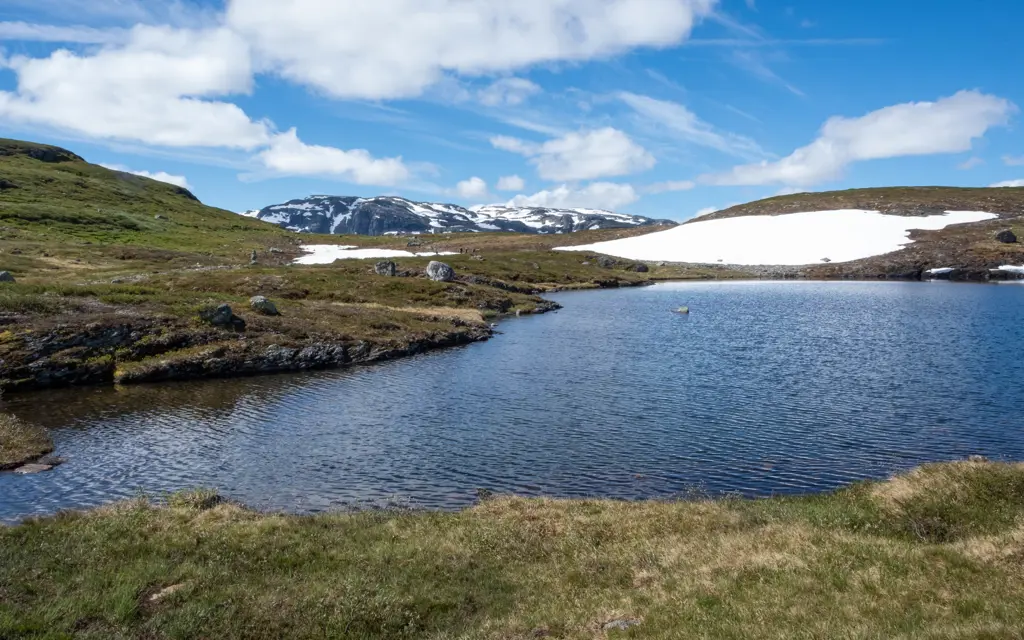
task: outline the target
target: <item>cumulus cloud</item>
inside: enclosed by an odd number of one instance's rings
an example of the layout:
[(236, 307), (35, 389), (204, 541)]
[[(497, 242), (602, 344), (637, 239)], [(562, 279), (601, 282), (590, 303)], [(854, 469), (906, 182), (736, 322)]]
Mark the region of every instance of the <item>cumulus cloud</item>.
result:
[(581, 188), (573, 188), (565, 184), (549, 190), (544, 190), (531, 195), (519, 195), (509, 201), (507, 206), (514, 207), (577, 208), (588, 208), (612, 210), (635, 202), (639, 197), (632, 185), (604, 182), (595, 182)]
[(461, 197), (465, 199), (476, 199), (485, 198), (488, 194), (488, 187), (486, 182), (482, 179), (478, 177), (472, 177), (468, 179), (460, 182), (456, 185), (456, 193)]
[(755, 141), (750, 138), (733, 133), (717, 131), (712, 125), (702, 120), (684, 106), (677, 103), (655, 99), (647, 96), (624, 92), (618, 97), (646, 121), (655, 125), (658, 129), (683, 141), (703, 147), (713, 149), (729, 155), (745, 159), (763, 158), (767, 155)]
[(505, 176), (500, 178), (497, 184), (497, 189), (500, 191), (507, 191), (511, 192), (518, 191), (522, 191), (525, 187), (525, 182), (519, 175), (512, 175), (510, 176)]
[(144, 170), (133, 170), (123, 165), (111, 164), (102, 164), (100, 165), (108, 169), (140, 176), (167, 183), (188, 189), (191, 188), (185, 176), (169, 174), (163, 171), (151, 172)]
[(400, 158), (375, 158), (366, 150), (343, 150), (331, 147), (308, 145), (299, 139), (294, 128), (287, 132), (275, 135), (268, 148), (259, 153), (257, 157), (267, 169), (276, 174), (296, 176), (316, 176), (340, 178), (360, 185), (392, 186), (407, 180), (412, 173)]
[(497, 136), (491, 139), (491, 144), (497, 148), (527, 156), (536, 165), (540, 178), (553, 181), (574, 181), (626, 175), (647, 170), (655, 165), (655, 158), (623, 132), (613, 128), (607, 127), (596, 130), (569, 133), (561, 137), (539, 144), (531, 143), (505, 136)]
[(6, 64), (17, 76), (17, 90), (0, 93), (0, 117), (9, 121), (51, 126), (95, 138), (127, 140), (172, 147), (218, 147), (252, 149), (268, 142), (270, 135), (268, 123), (252, 121), (237, 105), (210, 98), (249, 92), (253, 83), (248, 45), (227, 29), (203, 31), (180, 30), (167, 27), (140, 26), (133, 29), (127, 45), (106, 47), (93, 56), (82, 56), (62, 49), (45, 58), (12, 57)]
[(292, 0), (288, 2), (268, 2), (264, 0), (229, 0), (226, 21), (252, 44), (266, 67), (295, 82), (306, 84), (340, 98), (384, 99), (417, 96), (446, 75), (477, 75), (506, 72), (546, 62), (584, 60), (608, 56), (638, 47), (667, 47), (682, 43), (698, 20), (711, 13), (718, 0), (474, 0), (375, 0), (371, 2), (339, 2), (335, 0)]
[(543, 91), (540, 86), (528, 80), (521, 78), (504, 78), (496, 81), (478, 92), (479, 101), (486, 106), (514, 106), (522, 104), (530, 97)]
[(826, 122), (818, 139), (781, 160), (738, 166), (727, 172), (702, 176), (701, 182), (717, 185), (764, 185), (778, 183), (793, 186), (808, 186), (839, 178), (851, 163), (876, 159), (947, 153), (958, 153), (970, 150), (974, 139), (981, 137), (992, 127), (1004, 125), (1017, 110), (1016, 106), (1007, 100), (975, 91), (961, 91), (955, 95), (932, 102), (907, 103), (883, 108), (858, 118), (834, 117)]
[(1014, 180), (1011, 180), (1000, 182), (990, 185), (991, 188), (1021, 187), (1024, 187), (1024, 179), (1018, 179)]

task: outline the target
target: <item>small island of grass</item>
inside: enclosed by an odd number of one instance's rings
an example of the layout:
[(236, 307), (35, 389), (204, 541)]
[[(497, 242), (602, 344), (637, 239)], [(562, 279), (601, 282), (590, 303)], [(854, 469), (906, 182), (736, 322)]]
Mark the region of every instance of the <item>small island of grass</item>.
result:
[(37, 459), (53, 451), (53, 443), (45, 430), (40, 427), (26, 423), (8, 414), (0, 414), (0, 470), (12, 469)]

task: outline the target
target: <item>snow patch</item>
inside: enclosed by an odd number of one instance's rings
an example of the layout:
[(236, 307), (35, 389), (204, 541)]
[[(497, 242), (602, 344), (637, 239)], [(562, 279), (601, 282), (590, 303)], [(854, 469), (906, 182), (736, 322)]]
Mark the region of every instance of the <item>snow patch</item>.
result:
[(950, 267), (943, 267), (941, 268), (935, 268), (927, 270), (925, 273), (929, 275), (945, 275), (951, 273), (957, 269)]
[(770, 265), (789, 266), (846, 262), (896, 252), (911, 242), (908, 237), (910, 230), (940, 230), (950, 225), (983, 221), (998, 218), (996, 214), (984, 212), (949, 211), (944, 215), (921, 217), (894, 216), (866, 210), (836, 210), (798, 213), (774, 216), (746, 216), (685, 224), (663, 232), (589, 245), (557, 248), (563, 251), (587, 251), (635, 260), (746, 265)]
[(1020, 274), (1024, 275), (1024, 266), (1004, 265), (991, 271), (1000, 271), (1012, 273)]
[(339, 259), (357, 259), (411, 257), (425, 257), (458, 255), (454, 252), (422, 253), (412, 253), (407, 251), (375, 248), (365, 248), (361, 249), (354, 246), (332, 245), (302, 245), (301, 249), (309, 253), (296, 259), (293, 264), (309, 265), (330, 264)]

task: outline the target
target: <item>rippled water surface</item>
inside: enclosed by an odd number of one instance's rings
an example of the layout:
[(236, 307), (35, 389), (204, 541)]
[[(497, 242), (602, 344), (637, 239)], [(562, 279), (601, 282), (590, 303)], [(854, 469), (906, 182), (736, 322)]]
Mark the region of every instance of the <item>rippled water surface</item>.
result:
[[(0, 520), (198, 486), (217, 488), (229, 497), (260, 508), (306, 512), (392, 502), (428, 508), (455, 508), (473, 503), (477, 488), (531, 495), (637, 498), (674, 496), (698, 490), (762, 495), (831, 489), (857, 479), (877, 477), (924, 462), (976, 455), (1024, 460), (1024, 287), (909, 283), (695, 283), (551, 296), (566, 305), (560, 313), (504, 321), (501, 335), (490, 342), (366, 368), (321, 373), (111, 389), (83, 389), (8, 397), (4, 409), (52, 428), (58, 451), (69, 462), (50, 473), (32, 476), (0, 475)], [(671, 313), (682, 304), (692, 308), (689, 317)]]

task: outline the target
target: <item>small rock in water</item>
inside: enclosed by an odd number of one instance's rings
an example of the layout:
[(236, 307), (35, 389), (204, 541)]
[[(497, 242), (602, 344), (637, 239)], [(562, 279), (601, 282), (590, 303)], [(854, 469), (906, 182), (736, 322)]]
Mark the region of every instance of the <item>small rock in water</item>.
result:
[(263, 296), (259, 295), (251, 298), (250, 301), (250, 306), (253, 310), (265, 315), (272, 316), (278, 316), (280, 314), (275, 305), (270, 300)]
[(999, 232), (996, 236), (996, 240), (1000, 242), (1010, 244), (1015, 243), (1019, 240), (1012, 230), (1007, 229)]
[(426, 274), (428, 278), (434, 281), (447, 282), (454, 280), (455, 276), (454, 270), (448, 265), (444, 263), (435, 261), (431, 261), (428, 265), (426, 270)]
[(0, 282), (15, 283), (15, 278), (10, 272), (6, 271), (0, 271)]
[(687, 306), (682, 306), (677, 309), (677, 313), (685, 315), (687, 315), (691, 312)]
[(30, 463), (14, 469), (14, 473), (25, 475), (35, 474), (52, 470), (55, 466), (46, 464)]
[(397, 265), (392, 261), (380, 261), (375, 264), (374, 270), (376, 274), (389, 277), (395, 277), (397, 272)]

